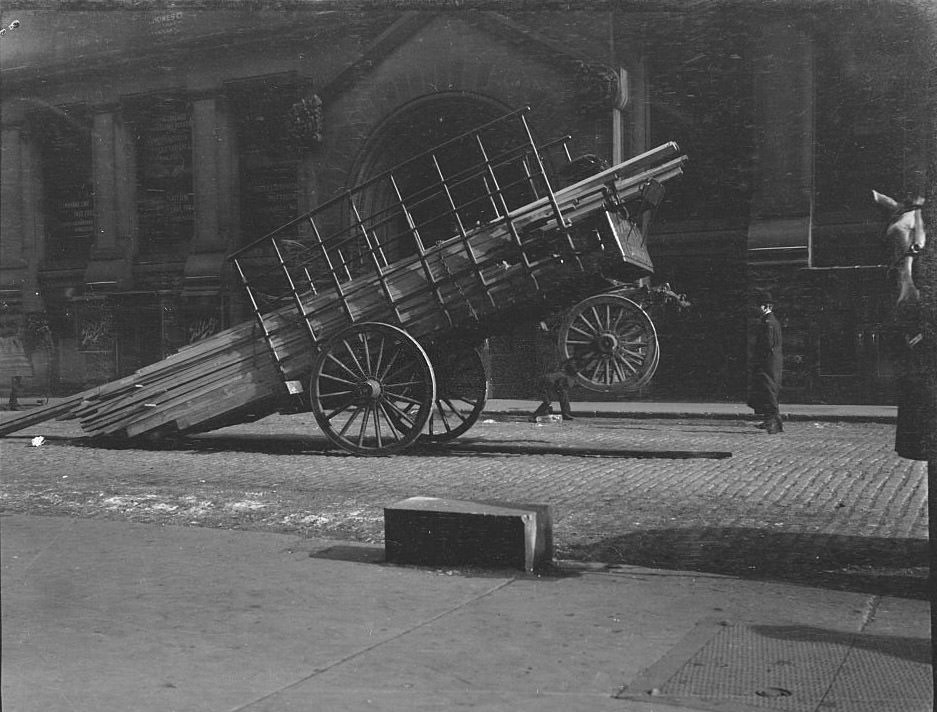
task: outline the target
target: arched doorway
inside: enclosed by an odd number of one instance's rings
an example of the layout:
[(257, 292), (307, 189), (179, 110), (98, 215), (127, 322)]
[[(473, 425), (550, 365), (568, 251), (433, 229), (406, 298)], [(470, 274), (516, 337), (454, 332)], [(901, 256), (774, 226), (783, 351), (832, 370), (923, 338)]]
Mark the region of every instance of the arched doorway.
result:
[[(472, 200), (485, 191), (479, 183), (452, 184), (454, 202), (461, 207), (455, 216), (444, 193), (438, 190), (440, 170), (445, 177), (455, 176), (480, 161), (479, 149), (472, 139), (451, 144), (440, 154), (438, 168), (431, 155), (413, 159), (431, 149), (506, 114), (509, 110), (497, 102), (478, 95), (453, 92), (420, 98), (405, 105), (382, 122), (367, 141), (352, 176), (352, 184), (360, 185), (391, 170), (403, 198), (427, 194), (425, 198), (406, 201), (416, 222), (422, 226), (421, 237), (426, 245), (458, 235), (458, 219), (465, 228), (495, 217), (490, 201)], [(378, 181), (362, 193), (359, 208), (363, 214), (373, 215), (396, 204), (397, 200), (388, 181)], [(495, 127), (484, 136), (486, 152), (497, 154), (501, 147), (519, 142), (518, 125), (504, 124)], [(395, 254), (387, 254), (390, 262), (414, 253), (415, 248), (412, 239), (395, 240)], [(406, 229), (401, 216), (384, 228), (390, 232), (404, 233)]]

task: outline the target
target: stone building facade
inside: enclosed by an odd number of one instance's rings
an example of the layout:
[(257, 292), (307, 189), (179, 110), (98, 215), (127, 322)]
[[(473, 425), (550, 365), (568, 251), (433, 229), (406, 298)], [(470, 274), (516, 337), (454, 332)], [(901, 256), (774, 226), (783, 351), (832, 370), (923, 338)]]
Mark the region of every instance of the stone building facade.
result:
[[(870, 200), (872, 188), (899, 197), (924, 190), (928, 113), (916, 79), (926, 71), (920, 13), (915, 3), (885, 2), (858, 10), (823, 4), (730, 2), (683, 4), (587, 2), (529, 9), (529, 3), (466, 3), (322, 3), (214, 9), (177, 3), (163, 9), (3, 10), (2, 25), (21, 22), (0, 39), (2, 94), (2, 219), (0, 223), (0, 335), (8, 351), (21, 348), (34, 367), (22, 385), (33, 392), (62, 394), (119, 377), (250, 316), (225, 256), (304, 210), (426, 148), (525, 104), (539, 139), (571, 134), (573, 151), (617, 161), (673, 139), (691, 158), (684, 178), (670, 190), (650, 236), (657, 276), (688, 296), (692, 308), (660, 314), (661, 366), (642, 398), (744, 400), (750, 289), (763, 286), (774, 291), (786, 338), (784, 400), (806, 402), (891, 403), (895, 366), (885, 347), (891, 300), (883, 221)], [(490, 343), (495, 397), (533, 397), (532, 377), (551, 357), (539, 326), (526, 324)]]

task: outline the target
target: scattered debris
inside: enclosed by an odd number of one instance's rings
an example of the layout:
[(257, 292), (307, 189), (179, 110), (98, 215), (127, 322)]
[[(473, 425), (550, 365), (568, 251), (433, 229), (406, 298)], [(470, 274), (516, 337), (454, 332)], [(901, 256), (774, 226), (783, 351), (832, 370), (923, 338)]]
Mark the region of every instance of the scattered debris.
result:
[(39, 447), (43, 445), (46, 439), (42, 436), (36, 436), (31, 439), (29, 445), (33, 447)]

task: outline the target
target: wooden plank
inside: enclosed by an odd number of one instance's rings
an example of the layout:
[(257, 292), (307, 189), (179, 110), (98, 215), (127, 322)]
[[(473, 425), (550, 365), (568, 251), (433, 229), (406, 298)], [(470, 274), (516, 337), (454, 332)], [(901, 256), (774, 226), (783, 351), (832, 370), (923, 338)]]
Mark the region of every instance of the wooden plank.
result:
[(92, 416), (82, 419), (81, 424), (84, 429), (98, 433), (104, 432), (116, 423), (121, 430), (120, 423), (133, 421), (138, 415), (152, 412), (153, 408), (162, 408), (167, 401), (192, 389), (201, 387), (204, 383), (219, 379), (229, 378), (245, 370), (240, 362), (235, 361), (206, 372), (201, 371), (187, 378), (174, 379), (157, 389), (142, 389), (130, 397), (126, 397), (113, 401)]
[(162, 408), (135, 420), (124, 424), (124, 429), (128, 437), (134, 437), (164, 426), (172, 422), (178, 422), (180, 432), (205, 420), (216, 418), (256, 400), (275, 395), (275, 388), (282, 387), (278, 374), (271, 362), (270, 373), (265, 374), (257, 371), (244, 372), (230, 378), (220, 379), (179, 396)]
[(70, 412), (82, 399), (82, 393), (58, 403), (29, 410), (5, 420), (0, 425), (0, 437), (17, 432), (32, 425), (41, 423)]

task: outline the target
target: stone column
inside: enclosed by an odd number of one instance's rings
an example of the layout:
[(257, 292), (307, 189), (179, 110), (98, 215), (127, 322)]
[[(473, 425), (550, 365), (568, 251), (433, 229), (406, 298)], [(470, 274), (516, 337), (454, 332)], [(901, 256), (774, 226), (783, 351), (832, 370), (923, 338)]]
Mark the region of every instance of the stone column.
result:
[(0, 164), (0, 248), (0, 288), (18, 288), (22, 290), (24, 311), (38, 311), (43, 308), (38, 287), (38, 270), (44, 256), (45, 224), (42, 202), (41, 170), (35, 146), (31, 140), (26, 124), (17, 123), (4, 127), (2, 131), (2, 160)]
[(23, 255), (23, 250), (25, 237), (22, 182), (23, 132), (19, 125), (3, 127), (0, 142), (2, 149), (2, 161), (0, 161), (0, 203), (2, 207), (0, 214), (0, 270), (0, 285), (7, 286), (17, 281), (16, 277), (26, 265)]
[(230, 248), (229, 237), (232, 232), (232, 203), (236, 202), (233, 175), (235, 165), (232, 159), (233, 140), (226, 116), (213, 92), (203, 92), (192, 97), (193, 181), (195, 196), (195, 233), (185, 265), (184, 295), (218, 295), (226, 255)]
[(755, 43), (754, 86), (756, 106), (756, 156), (753, 179), (754, 185), (748, 241), (748, 260), (750, 264), (767, 263), (804, 264), (808, 259), (812, 213), (814, 128), (813, 113), (814, 53), (812, 39), (807, 32), (792, 24), (789, 18), (779, 17), (765, 22)]
[(95, 237), (88, 266), (85, 273), (85, 283), (100, 291), (123, 291), (132, 287), (131, 234), (135, 211), (133, 200), (135, 181), (123, 127), (116, 105), (96, 107), (93, 120), (92, 141), (92, 168), (94, 192)]

